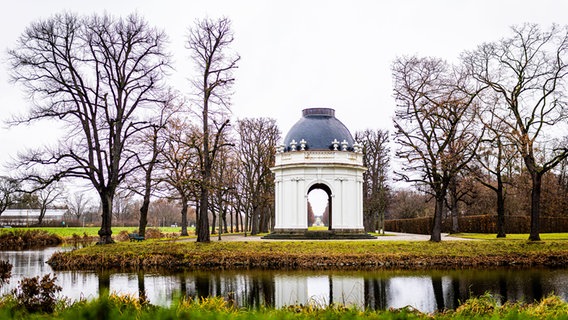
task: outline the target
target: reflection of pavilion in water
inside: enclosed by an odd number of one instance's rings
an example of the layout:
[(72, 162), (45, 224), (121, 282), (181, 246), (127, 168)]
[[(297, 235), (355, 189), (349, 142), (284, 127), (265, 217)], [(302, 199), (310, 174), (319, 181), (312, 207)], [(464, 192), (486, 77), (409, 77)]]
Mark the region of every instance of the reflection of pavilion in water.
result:
[[(384, 310), (390, 308), (401, 308), (409, 305), (424, 312), (456, 308), (471, 296), (478, 296), (488, 292), (500, 297), (502, 301), (528, 301), (539, 300), (549, 294), (553, 293), (566, 300), (568, 296), (568, 271), (548, 271), (549, 275), (543, 278), (541, 273), (528, 270), (470, 271), (459, 270), (442, 273), (399, 273), (395, 275), (367, 273), (305, 273), (239, 272), (188, 273), (175, 276), (144, 276), (123, 278), (117, 277), (102, 286), (110, 286), (111, 291), (121, 288), (121, 292), (135, 294), (135, 288), (145, 290), (152, 304), (169, 305), (174, 297), (181, 293), (186, 296), (199, 297), (220, 296), (241, 307), (257, 308), (261, 306), (278, 307), (297, 304), (312, 304), (316, 306), (325, 307), (331, 303), (355, 306), (361, 309)], [(102, 287), (99, 278), (99, 289)], [(129, 287), (131, 292), (125, 291)], [(480, 280), (479, 273), (483, 274)]]

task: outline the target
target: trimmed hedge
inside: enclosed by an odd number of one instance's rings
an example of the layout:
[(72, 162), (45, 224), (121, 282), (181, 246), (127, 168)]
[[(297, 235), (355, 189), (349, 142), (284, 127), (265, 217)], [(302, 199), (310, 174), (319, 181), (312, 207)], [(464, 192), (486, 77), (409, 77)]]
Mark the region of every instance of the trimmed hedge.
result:
[[(385, 230), (396, 232), (400, 232), (420, 234), (430, 234), (433, 221), (433, 217), (427, 217), (423, 218), (387, 220), (385, 220)], [(458, 221), (460, 232), (469, 233), (497, 233), (497, 217), (494, 215), (478, 215), (470, 216), (460, 217)], [(545, 233), (557, 233), (568, 232), (568, 217), (540, 217), (540, 232)], [(530, 217), (526, 216), (505, 216), (505, 233), (528, 233), (530, 230)], [(450, 232), (451, 226), (451, 218), (443, 220), (442, 227), (442, 232)]]

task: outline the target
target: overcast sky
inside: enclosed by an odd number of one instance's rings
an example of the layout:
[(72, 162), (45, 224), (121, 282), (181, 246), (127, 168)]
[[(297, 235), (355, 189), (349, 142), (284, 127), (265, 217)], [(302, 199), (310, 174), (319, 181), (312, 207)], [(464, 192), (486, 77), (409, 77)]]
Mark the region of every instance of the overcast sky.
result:
[[(170, 38), (170, 49), (175, 59), (175, 87), (185, 93), (189, 86), (187, 80), (193, 70), (188, 63), (188, 52), (184, 47), (188, 28), (198, 18), (226, 16), (232, 20), (235, 37), (234, 47), (242, 58), (238, 71), (232, 110), (234, 119), (246, 117), (270, 117), (276, 119), (283, 134), (300, 118), (302, 109), (310, 107), (328, 107), (336, 109), (336, 116), (353, 132), (367, 128), (390, 129), (394, 105), (390, 67), (394, 58), (403, 55), (437, 56), (455, 62), (461, 51), (471, 49), (485, 41), (492, 41), (509, 35), (509, 26), (526, 22), (539, 23), (547, 27), (552, 23), (568, 24), (568, 1), (539, 0), (485, 1), (289, 1), (184, 1), (106, 0), (90, 1), (64, 0), (35, 1), (21, 0), (11, 2), (9, 7), (4, 6), (0, 14), (0, 47), (2, 67), (0, 74), (0, 118), (4, 120), (13, 114), (26, 109), (29, 104), (20, 88), (9, 83), (7, 77), (6, 50), (14, 46), (17, 38), (31, 22), (66, 10), (80, 14), (107, 13), (124, 16), (135, 11), (146, 18), (150, 24), (164, 29)], [(54, 134), (50, 125), (7, 129), (3, 124), (0, 133), (0, 164), (27, 146), (32, 146), (52, 141)]]

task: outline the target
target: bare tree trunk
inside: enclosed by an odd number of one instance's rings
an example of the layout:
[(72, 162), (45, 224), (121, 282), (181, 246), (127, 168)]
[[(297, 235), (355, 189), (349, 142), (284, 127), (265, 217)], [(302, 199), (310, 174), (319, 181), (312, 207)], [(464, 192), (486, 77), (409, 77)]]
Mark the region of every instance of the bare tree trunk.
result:
[[(208, 202), (209, 194), (207, 186), (202, 186), (201, 194), (199, 215), (197, 223), (198, 228), (197, 233), (197, 242), (210, 242), (210, 236), (208, 214)], [(208, 178), (207, 181), (211, 181)]]
[(200, 225), (196, 222), (199, 221), (200, 209), (200, 201), (196, 201), (195, 203), (196, 209), (195, 211), (196, 217), (195, 234), (198, 234), (199, 226)]
[(145, 230), (147, 225), (148, 219), (147, 221), (147, 216), (149, 208), (150, 199), (145, 197), (144, 198), (141, 208), (140, 206), (140, 210), (139, 228), (138, 232), (139, 236), (144, 237), (145, 235)]
[(213, 210), (212, 215), (211, 232), (211, 234), (216, 234), (216, 230), (217, 218), (218, 214), (216, 214)]
[(139, 228), (138, 232), (139, 236), (144, 237), (145, 235), (145, 230), (148, 222), (147, 218), (149, 209), (151, 192), (151, 188), (152, 178), (151, 180), (152, 171), (155, 159), (154, 158), (153, 163), (150, 164), (145, 176), (145, 187), (142, 204), (140, 208)]
[(46, 207), (42, 206), (40, 209), (40, 214), (38, 218), (38, 224), (41, 225), (42, 225), (43, 220), (45, 216), (46, 211)]
[(182, 201), (181, 218), (181, 236), (188, 236), (188, 229), (187, 231), (188, 223), (187, 217), (188, 207), (188, 201), (187, 199), (183, 194), (181, 200)]
[(251, 218), (252, 221), (250, 222), (252, 223), (251, 230), (251, 235), (255, 235), (259, 233), (259, 228), (260, 212), (260, 208), (256, 207), (253, 210), (253, 214)]
[(242, 227), (242, 228), (243, 231), (246, 238), (247, 234), (249, 223), (249, 216), (248, 212), (245, 211), (244, 214), (244, 223)]
[(451, 233), (459, 233), (459, 214), (458, 205), (457, 186), (456, 177), (452, 178), (449, 185), (450, 205), (450, 210), (452, 224), (451, 229)]
[(244, 229), (242, 229), (243, 222), (243, 218), (240, 212), (241, 211), (236, 210), (235, 212), (236, 222), (236, 232), (240, 232)]
[(222, 212), (223, 227), (224, 233), (228, 233), (227, 216), (227, 207), (225, 207)]
[(112, 238), (112, 228), (111, 230), (112, 222), (112, 213), (113, 193), (106, 190), (99, 191), (99, 193), (101, 200), (101, 206), (102, 212), (101, 216), (102, 220), (100, 230), (98, 231), (99, 237), (99, 242), (96, 244), (107, 244), (114, 243), (114, 240)]
[[(231, 207), (229, 214), (230, 214), (230, 232), (233, 233), (234, 233), (234, 211)], [(238, 230), (237, 231), (238, 233)]]
[(540, 241), (539, 229), (540, 225), (539, 221), (540, 209), (541, 186), (542, 184), (542, 174), (536, 173), (531, 174), (532, 180), (531, 203), (531, 220), (529, 241)]
[(444, 206), (444, 201), (445, 195), (442, 193), (436, 193), (436, 200), (435, 211), (432, 228), (430, 241), (435, 242), (440, 242), (441, 240), (442, 222), (442, 218)]
[(500, 173), (497, 177), (497, 192), (496, 190), (497, 196), (497, 238), (506, 238), (505, 225), (505, 209), (504, 188), (503, 183)]

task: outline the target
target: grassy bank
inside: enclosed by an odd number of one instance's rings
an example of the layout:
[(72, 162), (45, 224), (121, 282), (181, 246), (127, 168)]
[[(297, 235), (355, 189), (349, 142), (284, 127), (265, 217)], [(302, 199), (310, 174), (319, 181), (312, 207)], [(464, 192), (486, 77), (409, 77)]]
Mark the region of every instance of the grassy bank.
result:
[(131, 296), (112, 295), (92, 300), (69, 303), (59, 302), (53, 313), (29, 313), (20, 307), (15, 299), (7, 297), (0, 300), (0, 319), (70, 319), (74, 320), (91, 319), (150, 319), (154, 320), (169, 319), (309, 319), (451, 319), (568, 319), (568, 304), (557, 297), (553, 296), (547, 297), (540, 301), (532, 303), (518, 303), (501, 305), (489, 295), (470, 299), (457, 309), (433, 314), (427, 314), (414, 310), (410, 307), (383, 311), (360, 310), (356, 308), (335, 305), (322, 308), (311, 306), (292, 306), (280, 309), (263, 307), (253, 310), (234, 307), (231, 303), (220, 298), (209, 298), (201, 300), (181, 299), (170, 307), (159, 307), (150, 305)]
[(552, 241), (533, 242), (510, 240), (466, 241), (446, 241), (439, 243), (424, 241), (295, 241), (268, 242), (266, 241), (197, 243), (192, 241), (158, 240), (148, 240), (143, 242), (132, 243), (128, 242), (102, 246), (92, 246), (68, 252), (54, 254), (48, 263), (55, 269), (69, 269), (73, 270), (111, 268), (133, 269), (162, 267), (167, 268), (223, 268), (310, 269), (358, 269), (387, 268), (410, 269), (448, 267), (453, 268), (472, 267), (519, 266), (534, 266), (565, 267), (568, 262), (568, 241)]

